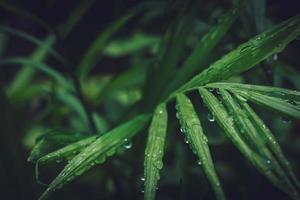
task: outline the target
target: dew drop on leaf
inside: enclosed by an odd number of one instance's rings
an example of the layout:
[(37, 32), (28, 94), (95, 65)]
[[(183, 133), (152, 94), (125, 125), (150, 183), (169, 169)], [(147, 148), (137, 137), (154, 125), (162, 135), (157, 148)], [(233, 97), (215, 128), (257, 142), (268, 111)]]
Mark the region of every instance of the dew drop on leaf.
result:
[(199, 159), (197, 162), (198, 165), (202, 165), (202, 163)]
[(127, 139), (124, 139), (125, 144), (124, 142), (124, 148), (126, 149), (130, 149), (132, 146), (132, 142), (130, 141), (126, 138)]
[(208, 121), (213, 122), (215, 121), (215, 118), (213, 114), (212, 113), (208, 113), (208, 117), (207, 115)]
[(189, 142), (186, 136), (184, 139), (184, 140), (187, 145)]

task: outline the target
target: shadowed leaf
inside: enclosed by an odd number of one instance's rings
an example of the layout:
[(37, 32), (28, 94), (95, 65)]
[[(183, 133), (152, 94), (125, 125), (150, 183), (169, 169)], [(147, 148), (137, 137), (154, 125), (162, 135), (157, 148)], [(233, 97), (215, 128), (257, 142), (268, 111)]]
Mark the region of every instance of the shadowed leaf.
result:
[(177, 112), (181, 126), (181, 130), (185, 133), (186, 140), (190, 145), (193, 152), (197, 155), (199, 160), (198, 162), (202, 167), (212, 187), (215, 192), (217, 199), (226, 199), (222, 188), (219, 179), (216, 174), (213, 162), (207, 142), (207, 138), (203, 131), (200, 121), (190, 100), (183, 94), (179, 94), (176, 99), (177, 103)]

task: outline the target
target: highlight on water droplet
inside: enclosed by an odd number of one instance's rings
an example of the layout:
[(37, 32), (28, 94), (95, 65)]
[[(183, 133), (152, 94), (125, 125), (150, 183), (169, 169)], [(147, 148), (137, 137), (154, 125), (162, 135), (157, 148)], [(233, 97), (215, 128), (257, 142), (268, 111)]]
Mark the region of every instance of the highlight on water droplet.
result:
[(132, 142), (130, 141), (126, 138), (127, 139), (124, 139), (125, 144), (124, 142), (124, 148), (126, 149), (130, 149), (132, 146)]
[(144, 179), (146, 178), (142, 177), (139, 179), (144, 182), (146, 180)]
[(213, 114), (209, 112), (207, 117), (208, 119), (208, 121), (213, 122), (215, 121), (215, 118)]

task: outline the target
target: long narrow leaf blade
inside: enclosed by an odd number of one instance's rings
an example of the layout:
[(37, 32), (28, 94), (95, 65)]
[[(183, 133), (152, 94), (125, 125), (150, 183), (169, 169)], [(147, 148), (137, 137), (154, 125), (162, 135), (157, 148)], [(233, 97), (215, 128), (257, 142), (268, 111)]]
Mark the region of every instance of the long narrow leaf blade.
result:
[[(42, 41), (35, 37), (22, 31), (14, 29), (10, 27), (0, 25), (0, 32), (6, 32), (10, 34), (14, 35), (18, 37), (20, 37), (36, 45), (37, 46), (43, 46), (43, 41)], [(50, 46), (49, 46), (47, 50), (49, 54), (56, 58), (58, 60), (63, 63), (66, 63), (65, 59), (54, 49)]]
[(256, 92), (246, 91), (235, 89), (234, 88), (233, 92), (238, 94), (247, 99), (262, 106), (284, 114), (285, 115), (290, 116), (296, 119), (300, 119), (300, 107), (292, 102), (283, 100), (279, 98), (269, 96), (261, 94)]
[(177, 72), (177, 76), (173, 83), (169, 86), (169, 92), (182, 84), (188, 80), (193, 74), (201, 69), (204, 69), (202, 65), (209, 54), (214, 48), (221, 39), (227, 32), (239, 14), (240, 12), (240, 5), (232, 9), (228, 12), (223, 15), (218, 19), (218, 23), (206, 34), (202, 38), (193, 51), (185, 61), (181, 69)]
[(165, 104), (160, 104), (156, 109), (154, 113), (153, 118), (149, 130), (146, 149), (145, 151), (144, 170), (145, 185), (144, 198), (146, 200), (154, 200), (155, 198), (158, 182), (160, 178), (160, 171), (163, 166), (163, 161), (162, 161), (164, 153), (164, 149), (165, 141), (167, 130), (168, 115), (167, 110)]
[(251, 91), (260, 93), (266, 95), (283, 99), (287, 101), (298, 103), (300, 104), (300, 91), (281, 88), (270, 86), (252, 85), (248, 84), (232, 83), (220, 82), (215, 83), (207, 84), (206, 87), (216, 88), (233, 89), (237, 89), (247, 91)]
[(216, 120), (219, 125), (224, 131), (226, 135), (240, 151), (255, 167), (271, 181), (274, 185), (283, 190), (288, 192), (289, 191), (270, 169), (267, 163), (263, 158), (250, 148), (248, 144), (240, 137), (240, 134), (232, 117), (225, 108), (216, 97), (204, 88), (199, 88), (199, 92), (202, 99), (214, 116)]
[(275, 53), (281, 52), (287, 44), (296, 38), (300, 33), (300, 15), (297, 15), (256, 36), (229, 53), (214, 63), (208, 68), (203, 71), (181, 87), (176, 91), (174, 93), (171, 97), (175, 96), (175, 93), (193, 89), (206, 84), (217, 81), (226, 79), (234, 75), (238, 74), (247, 70), (254, 66), (271, 55)]
[(47, 133), (38, 141), (32, 150), (30, 155), (28, 159), (28, 161), (34, 162), (40, 158), (53, 151), (76, 141), (80, 140), (82, 137), (80, 134), (71, 132), (67, 132), (58, 130), (54, 130)]
[(267, 146), (264, 137), (261, 137), (261, 135), (255, 126), (244, 111), (237, 102), (230, 94), (230, 93), (223, 89), (219, 90), (223, 100), (234, 117), (237, 125), (241, 131), (242, 134), (248, 139), (248, 143), (251, 143), (254, 148), (258, 153), (258, 154), (266, 159), (268, 164), (270, 168), (281, 180), (285, 182), (289, 189), (293, 194), (297, 194), (297, 191), (292, 182), (288, 176), (288, 172), (283, 169), (278, 162)]
[(73, 143), (66, 146), (57, 150), (47, 154), (40, 158), (37, 162), (40, 164), (45, 164), (50, 162), (64, 160), (64, 159), (68, 160), (73, 157), (77, 154), (79, 153), (86, 147), (96, 140), (98, 136), (90, 136), (92, 137), (85, 138)]
[(31, 67), (39, 70), (55, 80), (59, 83), (65, 88), (70, 91), (72, 91), (74, 90), (72, 84), (61, 74), (57, 71), (46, 64), (40, 62), (34, 61), (33, 61), (30, 59), (18, 57), (12, 57), (14, 58), (9, 58), (1, 59), (0, 61), (0, 65), (18, 64), (23, 65), (29, 66)]
[(139, 115), (133, 119), (115, 128), (99, 138), (87, 147), (80, 153), (71, 160), (65, 167), (62, 171), (51, 183), (47, 189), (42, 195), (39, 200), (46, 199), (51, 193), (65, 185), (73, 180), (97, 164), (101, 164), (105, 161), (106, 157), (111, 156), (115, 153), (117, 149), (126, 143), (129, 139), (140, 131), (145, 125), (148, 121), (149, 117), (148, 115)]
[[(269, 147), (273, 152), (273, 153), (277, 158), (281, 164), (289, 174), (292, 179), (297, 186), (299, 188), (300, 188), (300, 184), (298, 179), (297, 179), (289, 162), (283, 153), (283, 152), (279, 144), (269, 128), (268, 128), (262, 120), (249, 105), (248, 103), (244, 101), (240, 101), (240, 103), (248, 114), (248, 115), (252, 120), (253, 122), (260, 131), (260, 132), (265, 139)], [(242, 98), (237, 98), (240, 99)]]
[[(7, 93), (9, 97), (17, 93), (21, 90), (27, 87), (33, 76), (35, 72), (35, 70), (29, 66), (25, 65), (18, 72), (15, 76), (14, 79), (8, 87), (7, 89)], [(44, 62), (42, 61), (46, 58), (48, 51), (48, 49), (54, 44), (55, 40), (54, 36), (50, 34), (46, 39), (43, 44), (36, 49), (30, 57), (33, 62)]]
[(188, 143), (189, 142), (193, 152), (198, 156), (199, 161), (215, 193), (218, 200), (226, 199), (218, 177), (215, 171), (213, 162), (207, 142), (207, 139), (203, 131), (202, 126), (193, 106), (189, 98), (183, 94), (179, 94), (176, 99), (177, 101), (177, 111), (181, 127), (187, 138)]

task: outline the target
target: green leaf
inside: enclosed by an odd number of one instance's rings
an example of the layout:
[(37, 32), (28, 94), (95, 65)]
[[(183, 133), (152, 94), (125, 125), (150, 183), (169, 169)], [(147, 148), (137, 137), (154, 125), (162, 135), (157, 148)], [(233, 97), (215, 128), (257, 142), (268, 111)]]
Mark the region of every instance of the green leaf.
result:
[(173, 90), (188, 80), (195, 72), (199, 72), (200, 69), (203, 69), (203, 65), (207, 57), (215, 47), (222, 38), (227, 32), (235, 20), (238, 16), (240, 12), (240, 5), (235, 7), (228, 12), (223, 15), (219, 17), (218, 22), (208, 33), (203, 36), (192, 52), (185, 61), (180, 69), (177, 73), (176, 79), (172, 83), (169, 88), (169, 92)]
[[(299, 188), (300, 188), (300, 184), (294, 173), (292, 168), (289, 162), (283, 153), (280, 146), (271, 131), (260, 118), (255, 112), (248, 104), (247, 102), (241, 100), (239, 101), (245, 111), (249, 117), (255, 125), (259, 131), (259, 132), (265, 140), (270, 149), (277, 158), (280, 163), (288, 173), (290, 177), (294, 182), (297, 186)], [(236, 99), (240, 99), (242, 98), (238, 98)]]
[(98, 136), (91, 136), (86, 138), (85, 138), (67, 145), (62, 148), (59, 149), (50, 153), (44, 155), (37, 160), (37, 167), (38, 165), (39, 164), (44, 164), (55, 161), (60, 161), (64, 159), (67, 160), (69, 160), (79, 153), (86, 147), (96, 140)]
[[(22, 90), (26, 88), (32, 79), (35, 73), (35, 70), (31, 67), (27, 65), (24, 65), (18, 72), (15, 76), (13, 80), (10, 84), (7, 89), (7, 93), (9, 97), (11, 97), (18, 93)], [(48, 50), (53, 44), (54, 44), (55, 40), (54, 36), (50, 35), (46, 39), (42, 45), (38, 47), (37, 48), (30, 57), (29, 59), (33, 62), (43, 62), (47, 56)]]
[(73, 30), (80, 20), (86, 13), (93, 4), (94, 4), (95, 0), (90, 0), (88, 1), (80, 1), (78, 5), (70, 14), (66, 20), (59, 28), (60, 35), (64, 38), (65, 37)]
[(149, 3), (144, 3), (132, 9), (120, 18), (114, 22), (107, 28), (97, 36), (97, 37), (92, 43), (83, 56), (80, 62), (77, 70), (78, 74), (82, 77), (85, 77), (93, 66), (95, 61), (95, 59), (100, 57), (109, 41), (115, 33), (121, 29), (129, 20), (137, 14), (145, 10), (146, 9), (152, 8), (157, 6), (161, 6), (161, 3), (154, 3), (156, 2), (151, 3), (147, 2)]
[(232, 96), (224, 89), (220, 89), (219, 91), (221, 95), (223, 100), (227, 106), (229, 111), (231, 112), (235, 120), (237, 126), (238, 126), (241, 133), (241, 137), (245, 136), (248, 141), (244, 141), (251, 144), (252, 144), (254, 151), (257, 151), (260, 156), (264, 157), (271, 170), (273, 170), (280, 180), (284, 181), (287, 186), (288, 186), (290, 191), (292, 191), (292, 194), (298, 195), (297, 191), (292, 182), (288, 176), (288, 172), (283, 169), (273, 155), (266, 144), (265, 139), (259, 132), (259, 131), (248, 117), (246, 113), (240, 106)]
[(240, 130), (236, 126), (235, 122), (233, 118), (217, 98), (207, 90), (204, 88), (200, 87), (199, 92), (204, 102), (214, 116), (216, 120), (219, 125), (224, 131), (226, 135), (239, 150), (253, 165), (258, 170), (268, 178), (274, 185), (283, 190), (289, 192), (285, 185), (281, 182), (271, 170), (268, 164), (263, 157), (262, 157), (254, 151), (251, 148), (241, 137)]
[[(18, 37), (20, 37), (34, 44), (39, 47), (42, 46), (44, 46), (44, 42), (37, 38), (33, 36), (19, 30), (14, 29), (10, 27), (0, 25), (0, 32), (6, 32), (10, 34), (14, 35)], [(47, 45), (47, 50), (49, 54), (56, 58), (56, 59), (62, 63), (66, 63), (65, 59), (54, 49), (53, 49), (50, 44), (48, 47)], [(49, 37), (51, 37), (50, 35)]]
[(83, 77), (87, 75), (89, 71), (92, 67), (94, 63), (95, 58), (100, 56), (105, 47), (115, 32), (116, 32), (126, 24), (134, 15), (130, 12), (119, 19), (113, 23), (105, 30), (99, 34), (95, 41), (94, 40), (88, 49), (83, 56), (83, 57), (80, 62), (78, 68), (78, 74)]
[(25, 65), (39, 70), (55, 80), (60, 84), (61, 84), (61, 86), (70, 91), (72, 91), (74, 90), (72, 85), (69, 81), (65, 79), (63, 75), (60, 74), (60, 73), (53, 69), (49, 66), (45, 64), (40, 62), (34, 61), (30, 59), (18, 57), (14, 57), (10, 58), (0, 59), (0, 65), (16, 64)]
[(211, 65), (206, 69), (182, 86), (169, 97), (169, 99), (173, 97), (178, 93), (184, 91), (191, 90), (209, 83), (221, 80), (227, 79), (232, 76), (238, 74), (247, 70), (251, 68), (257, 64), (271, 55), (282, 51), (286, 45), (297, 37), (300, 33), (300, 15), (297, 15), (256, 36), (229, 53)]
[(239, 90), (235, 89), (231, 91), (237, 94), (238, 94), (244, 98), (260, 105), (264, 107), (269, 108), (280, 113), (282, 113), (285, 115), (290, 116), (296, 119), (300, 119), (300, 107), (292, 101), (288, 101), (278, 98), (265, 95), (256, 92)]
[(211, 156), (208, 144), (207, 143), (207, 138), (203, 131), (200, 121), (190, 100), (190, 99), (183, 94), (179, 94), (176, 99), (177, 103), (176, 108), (177, 106), (177, 111), (182, 130), (186, 136), (186, 140), (191, 146), (193, 152), (197, 155), (199, 160), (198, 162), (202, 167), (212, 187), (215, 192), (217, 199), (226, 199), (218, 177), (215, 171), (214, 165)]
[(160, 171), (163, 166), (163, 161), (162, 161), (164, 153), (164, 149), (165, 141), (167, 130), (168, 115), (167, 110), (165, 104), (159, 104), (155, 110), (149, 130), (146, 148), (145, 152), (144, 169), (145, 186), (144, 197), (145, 200), (154, 200), (157, 188), (158, 182), (160, 178)]
[(117, 149), (123, 145), (142, 129), (148, 121), (149, 117), (148, 115), (139, 115), (133, 119), (115, 128), (104, 135), (100, 137), (83, 150), (70, 161), (65, 167), (62, 171), (51, 183), (47, 189), (42, 195), (39, 200), (46, 199), (51, 193), (65, 185), (73, 180), (97, 164), (105, 162), (106, 157), (111, 156), (115, 153)]
[(131, 37), (126, 39), (113, 41), (106, 46), (103, 53), (108, 56), (116, 57), (123, 56), (129, 54), (131, 54), (144, 49), (148, 47), (152, 47), (158, 43), (159, 39), (158, 37), (141, 33), (136, 33)]
[(207, 84), (206, 87), (215, 88), (222, 88), (230, 90), (231, 89), (236, 89), (246, 91), (251, 91), (270, 96), (275, 97), (277, 97), (284, 100), (292, 102), (294, 101), (295, 103), (300, 104), (300, 91), (281, 88), (269, 86), (252, 85), (248, 84), (232, 83), (220, 82), (215, 83)]
[(81, 134), (70, 132), (68, 132), (56, 130), (55, 131), (51, 131), (45, 134), (37, 143), (34, 147), (28, 159), (28, 161), (34, 162), (37, 160), (50, 152), (60, 148), (76, 141), (82, 138)]
[[(177, 18), (171, 23), (160, 42), (160, 45), (157, 54), (157, 63), (149, 74), (145, 83), (144, 95), (146, 100), (147, 100), (145, 108), (152, 110), (159, 102), (164, 96), (160, 94), (163, 93), (166, 88), (175, 71), (186, 44), (188, 37), (191, 33), (195, 19), (195, 17), (199, 10), (200, 5), (198, 1), (194, 1), (191, 5), (182, 8), (182, 13), (178, 13)], [(190, 2), (186, 3), (189, 4)]]

